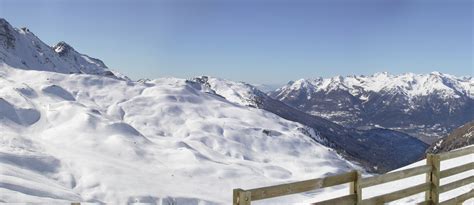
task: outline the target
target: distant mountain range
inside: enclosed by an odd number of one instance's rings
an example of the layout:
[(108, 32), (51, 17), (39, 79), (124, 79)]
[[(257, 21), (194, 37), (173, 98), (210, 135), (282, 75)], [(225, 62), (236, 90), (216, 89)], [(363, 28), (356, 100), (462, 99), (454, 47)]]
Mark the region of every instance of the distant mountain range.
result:
[(347, 128), (320, 117), (308, 114), (292, 107), (280, 101), (273, 99), (253, 86), (246, 83), (229, 81), (222, 79), (203, 76), (193, 79), (194, 82), (199, 83), (209, 88), (211, 92), (217, 94), (232, 102), (245, 106), (255, 107), (261, 109), (271, 112), (285, 119), (303, 124), (307, 126), (316, 132), (316, 136), (315, 140), (320, 143), (335, 149), (344, 156), (363, 165), (367, 170), (375, 172), (385, 172), (408, 164), (416, 160), (423, 155), (424, 150), (428, 147), (425, 143), (411, 136), (404, 133), (391, 130), (378, 128), (374, 129), (362, 130), (351, 128)]
[(393, 75), (386, 73), (379, 73), (368, 76), (337, 76), (332, 78), (302, 79), (290, 82), (286, 85), (268, 94), (272, 97), (305, 112), (316, 116), (320, 116), (345, 126), (362, 129), (379, 128), (386, 128), (401, 131), (417, 137), (428, 143), (434, 142), (454, 129), (474, 119), (474, 77), (458, 77), (437, 72), (433, 72), (429, 74), (417, 74), (409, 73), (398, 75)]
[[(226, 94), (223, 90), (233, 91), (233, 85), (242, 85), (230, 81), (218, 88), (208, 85), (204, 78), (202, 82), (173, 78), (133, 81), (108, 69), (102, 61), (77, 52), (73, 47), (63, 42), (50, 47), (44, 43), (26, 28), (16, 29), (1, 18), (0, 25), (0, 165), (0, 201), (48, 204), (64, 204), (76, 201), (116, 204), (140, 203), (161, 204), (228, 204), (228, 195), (235, 186), (258, 186), (325, 176), (362, 168), (357, 163), (360, 159), (347, 160), (340, 155), (341, 149), (335, 150), (320, 143), (324, 141), (319, 132), (303, 124), (287, 120), (263, 109), (257, 108), (258, 103), (246, 97), (255, 106), (244, 106), (232, 94)], [(267, 97), (266, 99), (280, 103), (283, 109), (290, 106)], [(415, 149), (416, 156), (423, 154), (424, 149)], [(260, 97), (267, 96), (255, 88)], [(373, 164), (360, 164), (370, 169)], [(303, 112), (290, 108), (296, 112), (312, 117)], [(382, 164), (384, 168), (395, 165)], [(324, 123), (333, 124), (322, 119)]]
[(256, 187), (326, 176), (363, 168), (344, 158), (334, 150), (315, 141), (316, 132), (304, 125), (284, 119), (265, 110), (239, 105), (216, 94), (206, 86), (185, 79), (169, 78), (133, 81), (114, 73), (101, 61), (79, 53), (69, 45), (62, 43), (49, 47), (26, 29), (14, 29), (2, 18), (0, 28), (0, 203), (43, 204), (70, 204), (74, 202), (86, 202), (96, 204), (167, 204), (206, 205), (229, 204), (229, 195), (235, 187)]
[[(386, 129), (373, 129), (363, 130), (351, 128), (347, 128), (320, 117), (311, 115), (277, 100), (273, 99), (255, 87), (245, 83), (234, 82), (215, 78), (200, 77), (188, 82), (200, 84), (199, 89), (203, 88), (214, 94), (222, 96), (227, 100), (238, 104), (257, 108), (268, 111), (288, 120), (300, 123), (308, 127), (306, 130), (302, 130), (319, 143), (335, 149), (346, 158), (358, 163), (368, 170), (376, 172), (383, 172), (397, 168), (412, 162), (424, 154), (427, 145), (420, 141), (406, 134)], [(100, 60), (78, 52), (71, 46), (64, 42), (60, 42), (50, 47), (44, 43), (26, 28), (16, 29), (2, 19), (0, 23), (0, 42), (4, 42), (0, 48), (1, 55), (0, 61), (12, 67), (20, 69), (46, 71), (70, 74), (89, 74), (127, 80), (129, 78), (112, 71)], [(48, 91), (57, 91), (61, 88), (48, 87)], [(264, 89), (268, 89), (269, 85), (256, 85)], [(67, 95), (65, 99), (74, 99), (73, 95)], [(149, 80), (143, 80), (139, 83), (145, 83)]]
[[(167, 78), (134, 81), (110, 69), (100, 60), (80, 53), (63, 41), (49, 47), (26, 28), (15, 29), (5, 20), (0, 18), (0, 149), (0, 177), (1, 188), (0, 201), (13, 202), (67, 203), (74, 201), (120, 204), (135, 202), (151, 203), (226, 204), (232, 188), (243, 186), (259, 186), (318, 177), (362, 168), (370, 172), (385, 172), (411, 163), (423, 157), (428, 145), (406, 133), (412, 133), (428, 142), (465, 122), (473, 120), (473, 81), (471, 77), (461, 78), (439, 73), (423, 75), (408, 74), (396, 76), (381, 73), (370, 76), (355, 76), (296, 81), (268, 94), (249, 84), (204, 76), (188, 79)], [(446, 143), (454, 140), (447, 139), (436, 144), (435, 150), (444, 149)], [(268, 85), (256, 85), (260, 88), (268, 90)]]

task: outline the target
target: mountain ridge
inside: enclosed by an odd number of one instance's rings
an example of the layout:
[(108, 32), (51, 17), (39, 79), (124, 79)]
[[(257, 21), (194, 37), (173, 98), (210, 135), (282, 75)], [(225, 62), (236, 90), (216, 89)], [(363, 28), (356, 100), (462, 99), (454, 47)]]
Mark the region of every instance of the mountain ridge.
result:
[[(21, 202), (49, 204), (76, 201), (118, 204), (135, 203), (170, 203), (174, 201), (180, 204), (228, 204), (228, 195), (235, 186), (248, 186), (273, 185), (278, 183), (315, 178), (362, 168), (343, 158), (335, 151), (313, 140), (318, 135), (304, 125), (284, 119), (268, 111), (241, 106), (215, 94), (204, 86), (179, 78), (163, 78), (139, 82), (121, 80), (98, 75), (86, 74), (82, 75), (19, 69), (0, 65), (0, 166), (1, 202)], [(22, 192), (24, 186), (28, 186), (28, 193)]]
[(294, 107), (313, 115), (320, 116), (346, 126), (358, 128), (371, 128), (380, 127), (402, 131), (416, 136), (428, 143), (433, 142), (453, 129), (474, 118), (474, 79), (470, 77), (459, 77), (434, 71), (429, 74), (420, 74), (408, 73), (397, 75), (393, 75), (383, 72), (368, 76), (362, 75), (357, 76), (353, 75), (344, 77), (340, 76), (329, 78), (303, 79), (291, 81), (286, 85), (268, 94), (269, 95)]
[[(416, 160), (422, 156), (427, 145), (419, 140), (404, 133), (385, 129), (381, 129), (359, 130), (351, 128), (346, 128), (321, 117), (313, 116), (287, 105), (280, 101), (273, 99), (266, 94), (250, 84), (242, 82), (235, 82), (222, 79), (205, 76), (200, 76), (191, 80), (209, 88), (211, 92), (239, 105), (253, 107), (271, 112), (285, 119), (305, 125), (314, 130), (318, 136), (315, 140), (322, 144), (335, 149), (345, 157), (350, 160), (360, 163), (363, 167), (372, 172), (384, 172), (395, 169), (410, 163)], [(370, 148), (371, 152), (366, 151)]]
[[(201, 84), (178, 78), (132, 81), (105, 74), (109, 70), (100, 61), (79, 53), (66, 43), (60, 43), (52, 47), (45, 44), (26, 29), (13, 29), (8, 23), (0, 27), (0, 174), (0, 201), (8, 203), (62, 204), (74, 202), (86, 202), (104, 204), (129, 204), (133, 203), (209, 205), (229, 204), (229, 195), (235, 187), (270, 185), (327, 176), (356, 169), (364, 171), (361, 167), (341, 157), (336, 151), (313, 140), (318, 137), (316, 133), (302, 124), (284, 119), (267, 111), (241, 106), (227, 100)], [(301, 199), (309, 197), (301, 194), (294, 197)]]
[(69, 74), (75, 73), (78, 74), (84, 73), (104, 76), (127, 80), (127, 77), (115, 71), (110, 70), (101, 60), (80, 53), (64, 41), (59, 42), (53, 46), (49, 46), (39, 39), (35, 34), (25, 27), (19, 29), (15, 28), (4, 19), (0, 17), (0, 62), (19, 69), (55, 72)]

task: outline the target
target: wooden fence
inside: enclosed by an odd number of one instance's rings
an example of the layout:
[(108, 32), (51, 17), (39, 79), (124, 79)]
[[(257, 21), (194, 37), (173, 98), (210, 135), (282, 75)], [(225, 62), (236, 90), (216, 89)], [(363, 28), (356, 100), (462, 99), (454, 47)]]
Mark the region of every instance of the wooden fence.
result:
[[(474, 182), (474, 176), (468, 176), (460, 180), (442, 185), (440, 183), (440, 179), (464, 172), (474, 169), (474, 159), (466, 162), (466, 164), (445, 170), (440, 170), (440, 162), (444, 160), (450, 159), (467, 155), (474, 153), (474, 146), (441, 154), (428, 154), (426, 160), (426, 165), (416, 167), (366, 178), (362, 178), (359, 172), (354, 171), (338, 175), (315, 179), (247, 190), (237, 189), (233, 189), (233, 205), (249, 205), (254, 201), (310, 191), (313, 190), (348, 183), (350, 183), (350, 191), (348, 195), (324, 201), (313, 203), (313, 205), (330, 205), (334, 204), (343, 205), (363, 205), (382, 204), (404, 198), (418, 193), (425, 192), (425, 201), (417, 204), (436, 205), (440, 204), (443, 205), (460, 204), (470, 198), (474, 198), (474, 189), (468, 192), (440, 203), (439, 198), (440, 194)], [(373, 186), (406, 178), (424, 174), (427, 176), (424, 183), (393, 192), (365, 199), (362, 198), (362, 189)]]

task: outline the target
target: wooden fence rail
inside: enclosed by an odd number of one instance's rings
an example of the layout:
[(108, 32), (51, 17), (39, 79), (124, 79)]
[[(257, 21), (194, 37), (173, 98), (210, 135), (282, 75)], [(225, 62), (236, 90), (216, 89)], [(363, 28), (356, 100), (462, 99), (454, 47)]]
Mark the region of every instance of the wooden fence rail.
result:
[[(459, 204), (471, 198), (474, 198), (474, 189), (468, 192), (440, 203), (439, 198), (440, 194), (469, 184), (474, 183), (474, 176), (470, 176), (453, 182), (441, 185), (440, 179), (464, 172), (469, 171), (474, 169), (474, 162), (471, 161), (459, 166), (441, 171), (441, 161), (472, 154), (474, 154), (474, 146), (458, 150), (439, 154), (428, 154), (426, 160), (426, 165), (416, 167), (371, 177), (362, 178), (359, 172), (354, 171), (338, 175), (315, 179), (272, 186), (247, 190), (239, 189), (233, 189), (233, 205), (249, 205), (254, 201), (310, 191), (322, 188), (334, 186), (342, 184), (349, 183), (350, 189), (348, 195), (324, 201), (313, 203), (313, 205), (324, 205), (328, 204), (349, 205), (363, 205), (382, 204), (404, 198), (419, 193), (425, 192), (425, 200), (418, 204), (437, 205), (439, 204), (444, 205)], [(365, 199), (362, 198), (362, 190), (365, 188), (414, 176), (426, 174), (426, 182), (397, 191)]]

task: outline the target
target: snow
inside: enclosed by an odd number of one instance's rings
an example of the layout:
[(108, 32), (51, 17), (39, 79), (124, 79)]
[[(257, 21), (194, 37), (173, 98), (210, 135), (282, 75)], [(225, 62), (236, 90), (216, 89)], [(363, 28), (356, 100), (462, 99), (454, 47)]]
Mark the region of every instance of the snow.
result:
[[(17, 69), (2, 64), (0, 68), (0, 200), (6, 202), (22, 202), (58, 204), (74, 201), (124, 204), (131, 202), (167, 203), (173, 201), (179, 204), (230, 204), (232, 188), (252, 188), (311, 178), (316, 178), (348, 171), (357, 168), (330, 149), (319, 144), (302, 132), (303, 125), (285, 120), (269, 112), (231, 102), (209, 89), (183, 79), (165, 78), (140, 82), (127, 81), (95, 75), (81, 74), (64, 74), (51, 72)], [(288, 200), (298, 199), (303, 196), (297, 196)], [(229, 92), (227, 97), (236, 94)], [(224, 85), (219, 91), (226, 90)]]
[(224, 97), (231, 102), (233, 102), (245, 106), (250, 106), (248, 105), (256, 106), (254, 101), (251, 100), (257, 91), (257, 89), (250, 85), (240, 82), (235, 82), (222, 79), (219, 78), (207, 77), (210, 88), (214, 90), (218, 94)]
[(82, 73), (102, 75), (112, 77), (114, 76), (118, 78), (126, 79), (126, 77), (121, 74), (111, 70), (101, 61), (80, 53), (75, 50), (71, 46), (64, 42), (60, 42), (52, 47), (49, 46), (43, 42), (29, 30), (25, 28), (20, 29), (14, 28), (4, 19), (0, 18), (0, 64), (3, 63), (19, 69), (49, 71), (69, 74), (70, 73)]
[[(424, 174), (404, 179), (369, 187), (362, 189), (362, 198), (365, 199), (385, 194), (417, 185), (425, 183), (426, 178)], [(316, 192), (306, 195), (308, 197), (303, 204), (307, 204), (347, 195), (349, 192), (347, 184), (342, 186), (335, 187), (335, 190), (320, 192)], [(455, 158), (449, 160), (441, 161), (441, 170), (444, 170), (472, 162), (474, 161), (474, 154), (470, 154), (461, 157)], [(474, 189), (474, 184), (471, 183), (453, 190), (440, 194), (440, 202), (447, 200), (468, 192)], [(424, 192), (416, 194), (387, 204), (415, 204), (424, 201)], [(440, 183), (442, 185), (459, 180), (474, 175), (474, 170), (470, 170), (465, 172), (441, 179)], [(421, 166), (426, 164), (426, 160), (422, 160), (392, 172), (420, 166)], [(462, 204), (474, 204), (474, 199), (469, 199)], [(370, 177), (368, 175), (362, 177)]]
[[(459, 98), (461, 94), (474, 99), (474, 79), (471, 77), (458, 77), (438, 72), (433, 72), (429, 74), (422, 74), (406, 73), (398, 75), (392, 75), (386, 72), (373, 74), (369, 76), (337, 76), (330, 78), (302, 79), (296, 81), (276, 90), (275, 93), (283, 93), (288, 90), (306, 90), (307, 94), (320, 91), (329, 92), (333, 90), (347, 90), (354, 96), (359, 96), (362, 101), (367, 100), (367, 96), (360, 95), (360, 89), (366, 92), (372, 91), (377, 92), (385, 91), (386, 92), (397, 92), (405, 95), (411, 98), (418, 96), (425, 96), (433, 93), (437, 93), (444, 98)], [(279, 96), (280, 100), (286, 96)]]
[[(3, 66), (0, 70), (0, 79), (2, 102), (0, 117), (0, 200), (7, 202), (27, 202), (61, 204), (74, 201), (122, 204), (137, 202), (163, 204), (174, 202), (178, 204), (230, 204), (232, 188), (247, 189), (338, 174), (357, 168), (329, 149), (317, 143), (299, 131), (302, 125), (285, 120), (265, 111), (239, 104), (241, 98), (234, 98), (235, 102), (225, 100), (249, 88), (245, 84), (210, 78), (211, 88), (203, 88), (186, 80), (173, 78), (166, 78), (140, 82), (125, 81), (99, 76), (80, 74), (63, 74), (40, 71), (26, 71)], [(344, 195), (348, 192), (347, 184), (306, 193), (259, 201), (254, 204), (285, 204), (301, 202), (308, 203)], [(423, 175), (364, 189), (364, 198), (370, 197), (423, 182)], [(446, 169), (473, 159), (473, 155), (442, 162), (442, 168)], [(468, 185), (440, 196), (443, 200), (470, 190), (474, 186)], [(423, 200), (423, 193), (393, 203), (404, 204)], [(441, 182), (445, 183), (472, 174), (471, 170)], [(423, 160), (402, 169), (424, 164)], [(21, 110), (28, 110), (38, 114), (26, 114)], [(231, 92), (226, 86), (232, 87), (235, 92)]]
[(275, 90), (283, 85), (284, 84), (252, 84), (252, 86), (263, 92), (267, 93)]
[[(421, 184), (425, 182), (425, 175), (419, 175), (405, 179), (368, 188), (365, 193), (369, 193), (367, 197), (371, 197), (376, 196), (388, 191), (394, 191), (409, 187), (417, 184)], [(467, 155), (449, 160), (441, 161), (441, 170), (444, 170), (472, 162), (474, 161), (474, 154), (469, 154), (471, 155)], [(440, 202), (450, 199), (474, 189), (474, 184), (469, 184), (453, 190), (440, 194)], [(441, 179), (440, 183), (443, 185), (452, 182), (474, 175), (474, 170), (470, 170), (462, 173)], [(424, 201), (424, 193), (420, 193), (391, 203), (392, 204), (405, 204), (409, 203), (411, 204), (420, 202)], [(425, 159), (400, 169), (401, 170), (418, 166), (426, 165)], [(474, 198), (465, 202), (464, 204), (470, 204), (474, 203)]]
[[(108, 69), (102, 61), (77, 52), (64, 41), (52, 47), (48, 46), (26, 28), (20, 29), (13, 28), (6, 20), (0, 18), (0, 203), (22, 203), (63, 204), (75, 201), (80, 202), (119, 204), (230, 204), (232, 189), (237, 188), (247, 189), (333, 175), (360, 168), (342, 158), (334, 151), (317, 143), (314, 131), (300, 124), (285, 120), (273, 114), (258, 108), (258, 97), (266, 95), (251, 85), (214, 78), (208, 78), (205, 84), (174, 78), (166, 78), (133, 82), (126, 77)], [(343, 77), (339, 76), (331, 79), (300, 80), (288, 85), (293, 88), (320, 89), (330, 91), (336, 89), (347, 89), (355, 95), (359, 92), (355, 87), (360, 86), (368, 90), (389, 90), (402, 87), (404, 92), (416, 95), (440, 90), (449, 95), (465, 93), (473, 97), (473, 78), (461, 78), (439, 73), (424, 75), (407, 74), (394, 77), (384, 72), (368, 77), (361, 76)], [(348, 193), (347, 186), (338, 186), (322, 190), (256, 202), (256, 204), (286, 204), (304, 201), (313, 202), (315, 198), (321, 200)], [(378, 194), (383, 190), (413, 183), (414, 179), (402, 183), (383, 187), (364, 193)], [(471, 184), (446, 195), (453, 195), (472, 189)], [(405, 203), (421, 199), (416, 196), (399, 203)], [(380, 83), (388, 78), (394, 81), (387, 84)], [(451, 164), (459, 163), (458, 159)]]

